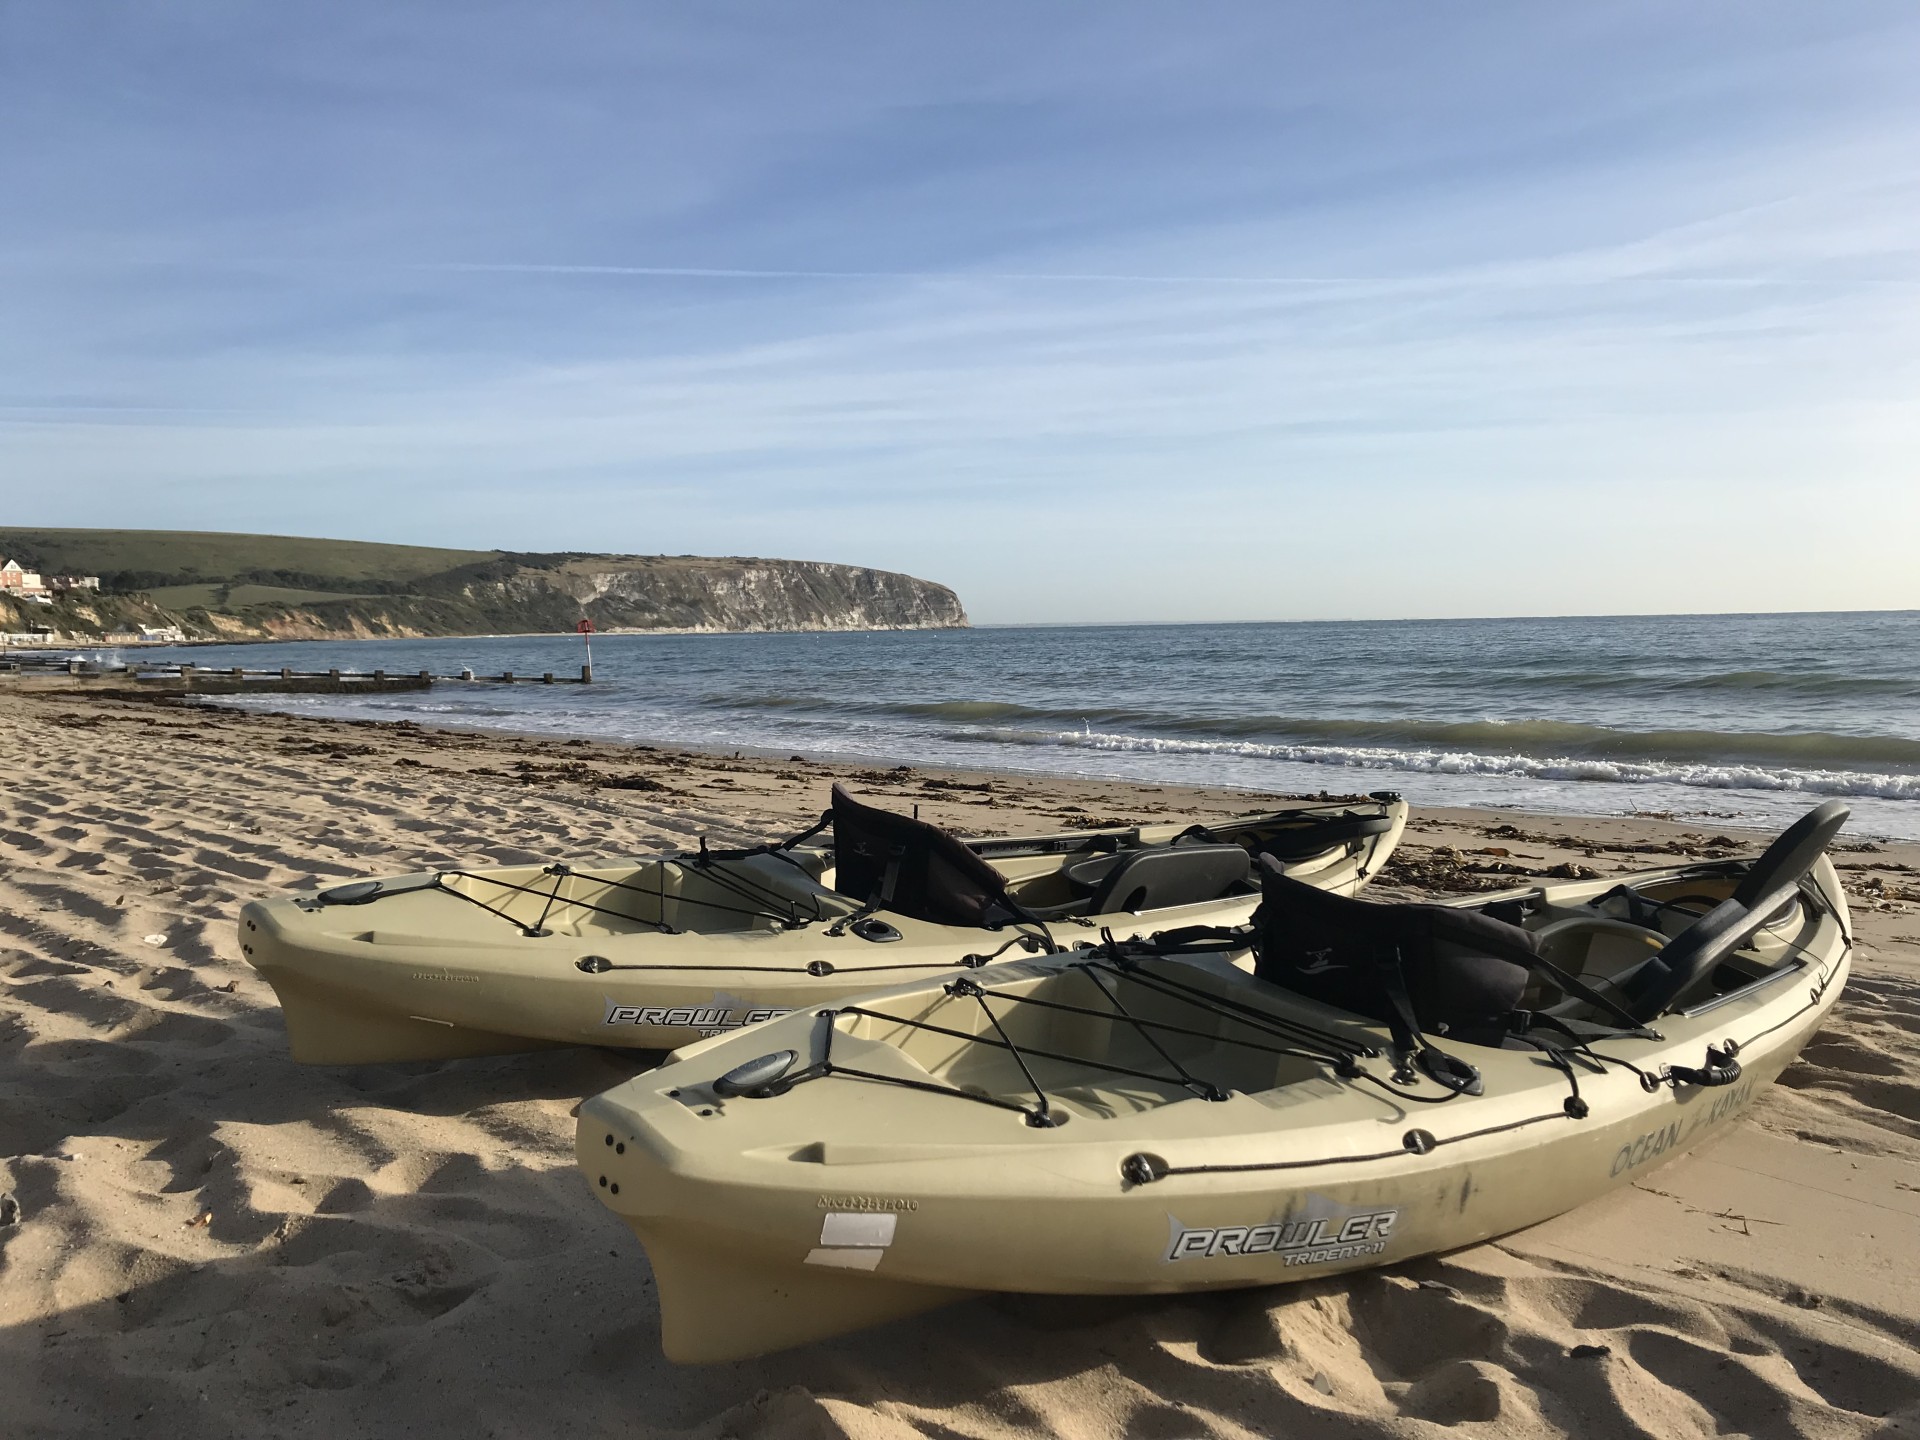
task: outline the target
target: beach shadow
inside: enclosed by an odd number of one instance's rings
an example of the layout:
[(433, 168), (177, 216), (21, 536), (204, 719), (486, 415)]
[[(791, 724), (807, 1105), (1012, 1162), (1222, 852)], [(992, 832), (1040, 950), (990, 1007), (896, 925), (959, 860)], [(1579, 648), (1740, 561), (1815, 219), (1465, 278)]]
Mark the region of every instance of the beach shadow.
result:
[[(130, 1434), (158, 1412), (195, 1435), (251, 1435), (293, 1424), (331, 1434), (454, 1434), (649, 1429), (782, 1440), (851, 1433), (1193, 1435), (1224, 1419), (1260, 1434), (1365, 1435), (1408, 1422), (1490, 1424), (1592, 1435), (1644, 1434), (1643, 1417), (1677, 1406), (1709, 1431), (1779, 1414), (1786, 1432), (1815, 1433), (1822, 1406), (1873, 1415), (1920, 1402), (1920, 1371), (1826, 1333), (1808, 1350), (1811, 1320), (1789, 1300), (1755, 1291), (1750, 1303), (1708, 1305), (1614, 1276), (1541, 1268), (1491, 1246), (1335, 1280), (1186, 1297), (993, 1296), (787, 1353), (713, 1367), (677, 1368), (661, 1357), (658, 1301), (641, 1247), (595, 1199), (572, 1163), (570, 1106), (656, 1063), (647, 1053), (581, 1049), (410, 1065), (310, 1068), (288, 1057), (277, 1010), (200, 984), (191, 965), (150, 966), (107, 987), (87, 966), (33, 960), (11, 970), (15, 997), (66, 1017), (82, 1031), (0, 1048), (0, 1115), (21, 1222), (0, 1229), (0, 1280), (32, 1276), (52, 1291), (37, 1320), (0, 1328), (0, 1367), (19, 1379), (23, 1434)], [(1569, 1359), (1575, 1345), (1606, 1345), (1599, 1358)]]
[[(414, 1193), (367, 1195), (344, 1211), (284, 1217), (284, 1232), (242, 1254), (154, 1263), (123, 1288), (30, 1325), (0, 1329), (0, 1359), (21, 1382), (15, 1409), (31, 1434), (122, 1434), (162, 1411), (173, 1431), (225, 1437), (290, 1427), (319, 1434), (667, 1433), (764, 1440), (843, 1435), (988, 1434), (1175, 1436), (1245, 1432), (1311, 1436), (1374, 1436), (1408, 1422), (1503, 1424), (1524, 1433), (1644, 1436), (1644, 1415), (1680, 1405), (1703, 1426), (1818, 1434), (1836, 1406), (1862, 1416), (1920, 1403), (1920, 1379), (1868, 1348), (1828, 1337), (1811, 1359), (1806, 1328), (1783, 1327), (1770, 1307), (1700, 1305), (1607, 1277), (1520, 1266), (1490, 1248), (1338, 1280), (1190, 1297), (990, 1297), (843, 1339), (738, 1364), (681, 1369), (661, 1358), (655, 1294), (642, 1252), (566, 1166), (445, 1167)], [(1576, 1343), (1607, 1347), (1593, 1359), (1570, 1355)]]

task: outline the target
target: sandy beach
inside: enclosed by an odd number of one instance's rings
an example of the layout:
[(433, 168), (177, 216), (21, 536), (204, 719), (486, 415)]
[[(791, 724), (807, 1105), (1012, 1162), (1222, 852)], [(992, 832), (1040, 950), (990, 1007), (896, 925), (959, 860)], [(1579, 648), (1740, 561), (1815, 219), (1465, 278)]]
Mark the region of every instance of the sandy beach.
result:
[[(575, 1433), (720, 1437), (1421, 1435), (1920, 1436), (1920, 846), (1850, 839), (1837, 857), (1854, 905), (1857, 971), (1832, 1023), (1730, 1133), (1603, 1200), (1498, 1242), (1372, 1274), (1256, 1291), (1118, 1301), (1001, 1297), (753, 1363), (683, 1370), (662, 1360), (646, 1257), (582, 1184), (572, 1160), (572, 1106), (650, 1063), (646, 1056), (586, 1049), (419, 1066), (317, 1069), (291, 1062), (271, 990), (240, 957), (232, 921), (243, 900), (317, 882), (421, 868), (628, 854), (694, 842), (747, 843), (799, 830), (819, 815), (832, 779), (965, 833), (1034, 832), (1076, 823), (1226, 816), (1272, 807), (1270, 797), (1235, 791), (842, 766), (0, 691), (0, 1192), (0, 1436), (455, 1436)], [(1758, 848), (1764, 836), (1664, 820), (1420, 810), (1381, 890), (1406, 895), (1508, 887), (1533, 874), (1603, 874)]]

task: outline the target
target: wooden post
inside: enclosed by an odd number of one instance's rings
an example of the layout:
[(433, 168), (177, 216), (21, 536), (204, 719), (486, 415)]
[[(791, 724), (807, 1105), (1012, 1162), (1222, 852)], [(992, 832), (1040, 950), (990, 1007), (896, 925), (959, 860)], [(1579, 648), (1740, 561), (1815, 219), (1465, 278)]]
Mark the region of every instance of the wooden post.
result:
[(502, 672), (501, 679), (504, 682), (512, 682), (514, 678), (512, 671)]
[(386, 672), (382, 669), (377, 669), (374, 673), (374, 681), (376, 685), (384, 685), (386, 678)]
[(582, 665), (581, 674), (581, 683), (586, 684), (592, 683), (593, 675), (591, 664)]
[(543, 683), (550, 685), (554, 683), (554, 672), (545, 672), (543, 676)]
[(460, 674), (460, 679), (464, 681), (472, 681), (474, 678), (474, 671), (470, 668), (463, 668)]
[(424, 682), (430, 682), (432, 678), (429, 670), (424, 669), (418, 672), (418, 679)]
[(291, 680), (293, 672), (290, 667), (282, 667), (280, 671), (280, 676), (283, 681)]
[(234, 666), (231, 671), (232, 678), (236, 681), (244, 681), (244, 667), (238, 666)]
[(337, 668), (333, 668), (328, 671), (328, 676), (331, 683), (338, 684), (341, 678), (341, 671)]
[(178, 672), (184, 688), (191, 689), (194, 668), (191, 664), (181, 664)]

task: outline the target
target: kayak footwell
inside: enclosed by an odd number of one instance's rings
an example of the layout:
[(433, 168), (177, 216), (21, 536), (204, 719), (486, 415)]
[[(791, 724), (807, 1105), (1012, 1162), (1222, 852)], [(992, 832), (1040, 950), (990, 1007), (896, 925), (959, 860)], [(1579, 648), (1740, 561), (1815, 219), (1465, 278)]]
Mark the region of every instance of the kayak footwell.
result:
[(656, 1281), (663, 1323), (662, 1348), (668, 1358), (679, 1363), (714, 1363), (746, 1358), (844, 1334), (967, 1299), (980, 1292), (884, 1279), (866, 1270), (841, 1269), (829, 1265), (771, 1268), (762, 1260), (744, 1258), (648, 1224), (629, 1222), (647, 1252)]
[(267, 975), (278, 997), (286, 1023), (291, 1054), (297, 1062), (322, 1065), (408, 1062), (472, 1057), (559, 1048), (559, 1043), (498, 1032), (470, 1028), (343, 1001), (336, 993), (285, 970)]

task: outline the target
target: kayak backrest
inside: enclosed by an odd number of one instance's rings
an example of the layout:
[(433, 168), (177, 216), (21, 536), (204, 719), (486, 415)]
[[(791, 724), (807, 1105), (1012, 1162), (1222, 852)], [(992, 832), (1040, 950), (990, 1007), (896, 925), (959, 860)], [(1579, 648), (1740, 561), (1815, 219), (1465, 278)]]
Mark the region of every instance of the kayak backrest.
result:
[(1813, 809), (1782, 833), (1752, 865), (1730, 896), (1675, 936), (1624, 983), (1628, 1012), (1644, 1023), (1657, 1018), (1732, 952), (1747, 943), (1758, 930), (1781, 914), (1798, 893), (1799, 887), (1851, 814), (1848, 806), (1830, 800)]
[(831, 792), (837, 891), (865, 905), (875, 905), (903, 916), (938, 924), (973, 927), (1000, 924), (1024, 914), (1006, 893), (1006, 878), (957, 838), (929, 822), (883, 810), (858, 801), (836, 782)]
[(1263, 834), (1258, 829), (1245, 841), (1257, 855), (1270, 855), (1284, 862), (1311, 858), (1328, 850), (1386, 833), (1394, 827), (1394, 818), (1388, 814), (1346, 814), (1306, 817)]
[(1782, 884), (1792, 885), (1807, 874), (1826, 851), (1850, 816), (1850, 808), (1838, 800), (1829, 800), (1811, 810), (1781, 833), (1754, 863), (1730, 897), (1750, 909), (1765, 895), (1780, 888)]
[(1263, 900), (1254, 917), (1255, 975), (1303, 995), (1376, 1020), (1392, 1021), (1391, 974), (1398, 967), (1416, 1019), (1425, 1030), (1479, 1044), (1498, 1044), (1525, 989), (1538, 948), (1529, 932), (1480, 913), (1441, 906), (1360, 900), (1327, 892), (1287, 876), (1277, 861), (1264, 855), (1260, 860)]

